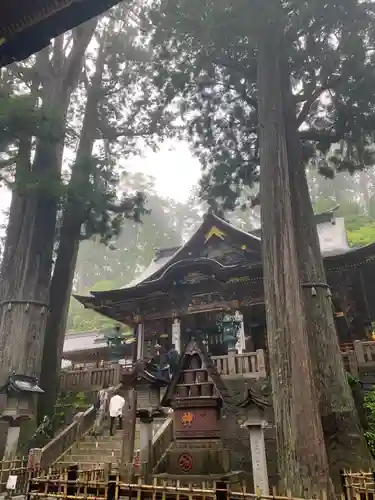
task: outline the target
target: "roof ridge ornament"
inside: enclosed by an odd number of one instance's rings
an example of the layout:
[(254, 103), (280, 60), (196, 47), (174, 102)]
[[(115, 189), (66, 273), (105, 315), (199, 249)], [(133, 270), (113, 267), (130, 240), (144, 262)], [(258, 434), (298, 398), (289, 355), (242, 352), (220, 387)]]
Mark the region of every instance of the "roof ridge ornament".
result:
[(218, 228), (216, 225), (213, 225), (209, 231), (205, 234), (205, 243), (206, 243), (214, 236), (218, 237), (219, 239), (224, 240), (226, 235), (226, 233)]

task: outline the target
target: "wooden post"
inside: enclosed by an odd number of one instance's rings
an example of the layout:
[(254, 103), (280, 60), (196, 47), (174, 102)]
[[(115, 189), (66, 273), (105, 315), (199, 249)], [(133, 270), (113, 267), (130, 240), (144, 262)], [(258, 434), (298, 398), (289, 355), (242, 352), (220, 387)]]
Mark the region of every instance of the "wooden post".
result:
[[(133, 460), (134, 454), (135, 434), (137, 405), (137, 393), (134, 386), (129, 389), (123, 411), (123, 432), (121, 452), (120, 471), (120, 475), (125, 482), (130, 483), (133, 475)], [(137, 359), (143, 359), (138, 357), (139, 352), (143, 355), (144, 340), (143, 335), (144, 331), (142, 323), (138, 323), (136, 341), (133, 345), (132, 360), (134, 364)]]
[(122, 478), (125, 482), (130, 483), (132, 478), (135, 436), (136, 418), (136, 390), (133, 388), (128, 391), (128, 395), (126, 399), (126, 403), (124, 407), (123, 418), (123, 432), (121, 453), (120, 472)]
[(236, 320), (241, 321), (240, 326), (238, 332), (238, 346), (237, 348), (239, 353), (242, 354), (246, 349), (246, 343), (245, 338), (244, 325), (243, 316), (241, 312), (237, 310), (235, 314), (235, 316)]
[(350, 350), (346, 353), (348, 357), (348, 359), (349, 371), (352, 376), (358, 379), (359, 377), (359, 373), (358, 362), (357, 357), (355, 351)]
[(181, 352), (181, 330), (180, 321), (178, 318), (174, 318), (172, 326), (172, 344), (174, 344), (175, 348), (180, 355)]
[(359, 366), (365, 364), (366, 360), (365, 359), (364, 349), (362, 341), (358, 340), (357, 340), (353, 342), (354, 348), (354, 350), (356, 355), (357, 361)]
[(137, 355), (137, 360), (142, 360), (144, 357), (144, 325), (141, 321), (141, 323), (138, 323), (136, 330), (136, 335)]
[(120, 364), (118, 363), (114, 368), (115, 373), (114, 374), (114, 381), (113, 385), (116, 386), (121, 382), (121, 376), (122, 368)]
[(144, 480), (146, 484), (150, 484), (150, 482), (153, 464), (152, 449), (153, 425), (153, 417), (149, 415), (147, 416), (141, 416), (140, 421), (140, 460), (142, 473)]
[(259, 377), (260, 378), (266, 377), (266, 372), (265, 357), (264, 350), (262, 349), (258, 349), (257, 351), (256, 349), (257, 361), (257, 365), (258, 369)]

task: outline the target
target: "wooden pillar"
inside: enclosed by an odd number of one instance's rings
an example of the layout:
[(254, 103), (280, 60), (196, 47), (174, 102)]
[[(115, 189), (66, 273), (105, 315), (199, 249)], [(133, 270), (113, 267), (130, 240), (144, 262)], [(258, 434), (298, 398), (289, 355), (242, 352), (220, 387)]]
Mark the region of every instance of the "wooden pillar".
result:
[(356, 356), (358, 364), (358, 365), (362, 365), (366, 363), (364, 348), (362, 341), (358, 340), (357, 340), (353, 342), (354, 348), (354, 349)]
[(149, 415), (140, 415), (140, 453), (141, 473), (146, 483), (146, 484), (150, 483), (150, 479), (153, 465), (152, 448), (153, 426), (153, 417)]
[(245, 351), (246, 351), (246, 345), (245, 336), (244, 325), (243, 316), (242, 314), (238, 309), (235, 314), (235, 318), (236, 320), (241, 322), (239, 327), (238, 334), (238, 341), (236, 345), (237, 351), (237, 352), (241, 354)]
[(122, 479), (126, 482), (131, 482), (133, 471), (133, 464), (134, 450), (135, 436), (136, 414), (136, 404), (137, 406), (136, 390), (133, 388), (128, 391), (126, 399), (126, 403), (124, 407), (123, 418), (123, 431), (122, 442), (121, 457), (120, 472)]
[(257, 365), (259, 377), (262, 378), (267, 376), (266, 370), (265, 355), (264, 350), (262, 349), (258, 349), (256, 350), (257, 360)]
[(136, 328), (137, 352), (137, 360), (142, 360), (144, 357), (144, 326), (143, 322), (139, 322)]
[(174, 318), (172, 326), (172, 344), (174, 344), (175, 348), (180, 355), (181, 351), (181, 326), (179, 318)]

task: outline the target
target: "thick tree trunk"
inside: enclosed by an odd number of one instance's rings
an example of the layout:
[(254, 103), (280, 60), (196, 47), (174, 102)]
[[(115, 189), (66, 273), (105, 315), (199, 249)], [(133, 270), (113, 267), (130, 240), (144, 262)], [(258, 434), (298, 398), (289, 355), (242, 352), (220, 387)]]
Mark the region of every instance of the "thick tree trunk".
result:
[(54, 409), (60, 381), (61, 361), (70, 300), (81, 235), (81, 227), (85, 217), (85, 200), (83, 194), (86, 190), (91, 171), (92, 153), (97, 127), (97, 105), (100, 92), (104, 62), (104, 40), (103, 38), (99, 51), (95, 74), (88, 92), (87, 100), (79, 145), (75, 163), (72, 168), (72, 174), (68, 188), (68, 198), (64, 208), (57, 255), (51, 285), (51, 311), (47, 322), (41, 376), (41, 383), (45, 392), (39, 399), (38, 414), (39, 422), (46, 415), (51, 415)]
[(282, 38), (277, 36), (277, 26), (270, 22), (263, 32), (263, 40), (259, 43), (258, 63), (259, 120), (260, 126), (261, 189), (263, 261), (269, 356), (277, 438), (279, 471), (284, 492), (289, 489), (294, 496), (311, 497), (324, 491), (331, 495), (332, 490), (322, 428), (314, 388), (304, 313), (302, 308), (303, 298), (297, 264), (296, 245), (293, 223), (289, 177), (285, 122), (283, 112), (283, 101), (281, 91), (280, 60), (279, 49)]
[[(60, 168), (62, 155), (63, 137), (56, 133), (64, 122), (68, 101), (61, 93), (61, 82), (51, 82), (45, 89), (43, 105), (49, 110), (59, 102), (61, 113), (54, 116), (51, 135), (38, 141), (32, 169), (26, 154), (16, 176), (20, 182), (13, 194), (1, 273), (0, 342), (0, 385), (4, 384), (9, 374), (13, 372), (39, 377), (45, 326), (48, 315), (49, 303), (49, 284), (52, 266), (52, 255), (55, 233), (56, 216), (58, 197), (54, 189), (47, 189), (51, 184), (57, 186), (60, 180)], [(25, 189), (23, 185), (27, 178), (21, 178), (24, 172), (30, 173), (37, 184), (36, 190)], [(40, 181), (45, 181), (48, 177), (48, 186), (44, 188)]]
[(307, 181), (301, 153), (301, 146), (297, 134), (296, 115), (291, 99), (290, 83), (285, 78), (283, 86), (288, 107), (287, 117), (288, 127), (288, 147), (290, 184), (291, 188), (290, 195), (292, 206), (296, 239), (298, 264), (303, 291), (306, 322), (310, 353), (326, 442), (328, 456), (331, 468), (331, 474), (336, 486), (340, 486), (340, 468), (350, 468), (356, 470), (368, 470), (371, 465), (370, 456), (359, 420), (345, 372), (341, 355), (333, 316), (331, 298), (327, 283), (312, 207), (309, 195)]

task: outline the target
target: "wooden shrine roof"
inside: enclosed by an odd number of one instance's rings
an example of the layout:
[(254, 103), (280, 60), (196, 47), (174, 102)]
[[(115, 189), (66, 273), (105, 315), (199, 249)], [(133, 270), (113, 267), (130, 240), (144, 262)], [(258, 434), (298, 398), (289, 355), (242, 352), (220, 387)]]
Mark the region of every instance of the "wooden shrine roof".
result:
[(120, 1), (117, 0), (12, 0), (14, 1), (4, 0), (0, 3), (0, 67), (25, 58), (47, 46), (51, 39), (80, 24), (102, 13)]
[[(138, 277), (127, 285), (119, 289), (100, 292), (92, 292), (90, 296), (74, 296), (87, 308), (91, 308), (103, 314), (121, 321), (126, 317), (129, 322), (129, 314), (137, 315), (137, 305), (140, 301), (149, 300), (159, 301), (167, 297), (173, 287), (188, 286), (209, 280), (218, 282), (218, 288), (224, 283), (228, 283), (232, 278), (240, 281), (242, 276), (247, 276), (254, 280), (262, 280), (262, 260), (261, 239), (255, 235), (241, 230), (212, 214), (204, 216), (202, 224), (183, 246), (159, 250), (148, 268)], [(370, 262), (375, 258), (375, 244), (357, 249), (349, 248), (345, 231), (344, 218), (335, 218), (333, 210), (317, 216), (319, 238), (327, 272), (354, 267)]]

